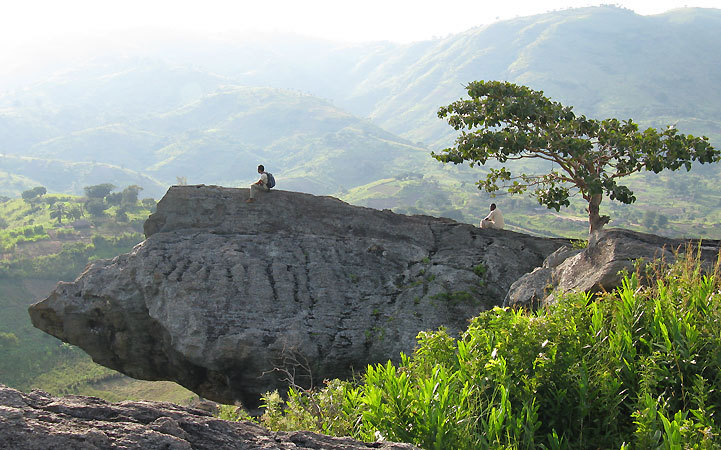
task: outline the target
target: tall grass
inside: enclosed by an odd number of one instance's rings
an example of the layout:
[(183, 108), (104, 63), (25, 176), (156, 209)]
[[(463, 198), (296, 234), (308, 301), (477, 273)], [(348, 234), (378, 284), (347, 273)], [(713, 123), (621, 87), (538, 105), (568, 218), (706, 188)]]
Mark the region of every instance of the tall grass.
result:
[(403, 355), (400, 364), (387, 363), (368, 367), (366, 373), (356, 381), (331, 381), (322, 389), (308, 391), (293, 389), (285, 403), (275, 394), (266, 395), (267, 409), (261, 421), (272, 429), (306, 429), (337, 435), (349, 435), (368, 441), (379, 439), (407, 442), (429, 449), (529, 448), (719, 448), (721, 424), (715, 410), (721, 403), (721, 285), (718, 266), (703, 272), (699, 259), (691, 252), (671, 266), (658, 262), (625, 277), (622, 286), (613, 292), (597, 296), (578, 294), (565, 296), (555, 304), (537, 312), (496, 308), (473, 319), (466, 333), (456, 340), (444, 331), (419, 333), (417, 350), (410, 356)]

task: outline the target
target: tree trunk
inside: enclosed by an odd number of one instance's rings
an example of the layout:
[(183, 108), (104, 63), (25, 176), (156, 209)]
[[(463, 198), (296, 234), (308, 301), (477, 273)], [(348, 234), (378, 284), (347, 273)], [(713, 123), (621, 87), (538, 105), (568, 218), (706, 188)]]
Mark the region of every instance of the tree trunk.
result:
[(599, 211), (600, 204), (603, 198), (602, 194), (596, 194), (591, 196), (589, 203), (588, 209), (589, 215), (589, 223), (590, 225), (589, 234), (593, 234), (593, 233), (601, 230), (610, 220), (610, 216), (600, 216)]

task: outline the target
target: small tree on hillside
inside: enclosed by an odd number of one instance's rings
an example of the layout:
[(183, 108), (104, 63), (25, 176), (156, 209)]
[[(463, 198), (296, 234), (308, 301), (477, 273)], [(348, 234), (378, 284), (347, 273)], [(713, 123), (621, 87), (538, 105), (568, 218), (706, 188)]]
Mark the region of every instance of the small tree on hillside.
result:
[(50, 216), (51, 219), (57, 219), (57, 224), (62, 224), (62, 219), (65, 217), (69, 217), (69, 211), (64, 203), (58, 202), (51, 207)]
[(132, 185), (125, 188), (122, 192), (122, 205), (127, 208), (131, 208), (135, 206), (138, 202), (138, 196), (139, 192), (143, 189), (141, 186), (136, 185)]
[(115, 187), (113, 184), (107, 183), (96, 185), (83, 187), (87, 198), (104, 199)]
[(73, 220), (77, 220), (81, 219), (84, 215), (84, 209), (83, 205), (77, 204), (70, 206), (68, 213), (69, 218), (72, 218)]
[(571, 191), (576, 189), (588, 203), (590, 233), (600, 230), (611, 218), (599, 215), (599, 207), (604, 195), (625, 204), (633, 203), (636, 199), (629, 187), (619, 184), (619, 179), (640, 171), (660, 172), (665, 169), (676, 170), (683, 167), (690, 171), (693, 161), (708, 163), (720, 161), (721, 155), (709, 143), (707, 138), (681, 135), (673, 126), (661, 131), (651, 128), (641, 132), (632, 120), (622, 121), (611, 119), (600, 121), (575, 115), (571, 108), (550, 100), (539, 91), (507, 82), (489, 81), (475, 81), (466, 87), (471, 100), (460, 100), (441, 108), (438, 113), (440, 118), (446, 118), (453, 128), (461, 131), (455, 145), (432, 156), (445, 163), (452, 162), (456, 164), (469, 161), (471, 166), (495, 160), (503, 164), (509, 161), (533, 158), (554, 163), (559, 168), (543, 174), (522, 174), (515, 176), (505, 167), (491, 169), (485, 180), (478, 181), (479, 188), (491, 193), (506, 188), (510, 194), (520, 194), (530, 189), (540, 204), (558, 211), (561, 206), (569, 206)]
[(47, 192), (46, 188), (42, 186), (39, 186), (23, 191), (21, 195), (24, 201), (28, 203), (32, 203), (39, 197), (46, 194)]

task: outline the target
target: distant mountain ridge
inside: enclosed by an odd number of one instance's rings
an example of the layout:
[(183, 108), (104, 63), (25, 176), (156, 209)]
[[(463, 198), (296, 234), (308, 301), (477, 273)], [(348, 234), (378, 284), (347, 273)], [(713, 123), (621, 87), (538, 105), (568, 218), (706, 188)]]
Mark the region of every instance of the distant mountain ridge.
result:
[[(395, 172), (397, 167), (412, 159), (421, 165), (428, 159), (428, 152), (373, 125), (335, 107), (327, 101), (302, 93), (271, 88), (219, 85), (214, 91), (179, 107), (157, 112), (150, 107), (145, 114), (132, 117), (121, 123), (96, 119), (90, 128), (74, 131), (53, 138), (5, 148), (7, 155), (20, 154), (42, 159), (102, 163), (139, 173), (165, 184), (173, 184), (178, 177), (187, 177), (191, 182), (211, 184), (230, 184), (245, 183), (256, 174), (254, 167), (261, 161), (272, 161), (272, 168), (282, 174), (284, 188), (326, 193), (365, 184)], [(89, 115), (93, 108), (99, 116), (101, 108), (88, 101), (85, 106)]]
[[(465, 94), (462, 86), (473, 80), (499, 79), (530, 86), (567, 105), (573, 105), (578, 112), (601, 119), (609, 117), (632, 118), (649, 126), (661, 126), (669, 122), (698, 134), (706, 134), (721, 143), (721, 92), (716, 88), (721, 80), (721, 9), (682, 9), (655, 16), (641, 16), (624, 9), (605, 6), (567, 10), (500, 22), (436, 41), (426, 42), (386, 50), (384, 65), (402, 69), (391, 76), (380, 67), (369, 73), (362, 87), (358, 87), (342, 102), (348, 102), (350, 110), (360, 114), (367, 114), (382, 127), (413, 140), (423, 140), (432, 146), (446, 145), (455, 133), (434, 115), (439, 107)], [(363, 110), (365, 103), (373, 106)]]

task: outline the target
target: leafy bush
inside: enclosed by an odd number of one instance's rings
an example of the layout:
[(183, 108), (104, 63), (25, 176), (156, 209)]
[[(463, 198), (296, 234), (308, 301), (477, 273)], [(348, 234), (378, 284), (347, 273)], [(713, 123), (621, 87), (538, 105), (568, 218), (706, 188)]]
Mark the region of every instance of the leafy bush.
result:
[(0, 332), (0, 347), (7, 346), (15, 346), (19, 344), (19, 340), (17, 336), (13, 333), (4, 332)]
[(581, 239), (571, 240), (572, 248), (575, 249), (584, 249), (588, 247), (588, 240)]
[(271, 429), (301, 430), (308, 430), (338, 436), (344, 436), (351, 435), (354, 428), (358, 422), (356, 414), (362, 406), (360, 402), (360, 391), (350, 383), (335, 379), (325, 381), (326, 387), (321, 390), (304, 390), (296, 386), (290, 389), (288, 395), (288, 402), (284, 403), (277, 391), (267, 393), (263, 398), (265, 412), (260, 420), (261, 424)]
[(277, 395), (266, 395), (267, 410), (261, 421), (272, 429), (307, 429), (338, 435), (349, 435), (369, 441), (379, 438), (412, 443), (425, 448), (628, 448), (715, 448), (721, 446), (721, 420), (715, 414), (715, 406), (721, 404), (721, 345), (721, 284), (718, 263), (713, 273), (704, 273), (698, 260), (690, 256), (669, 267), (657, 262), (647, 267), (648, 285), (641, 286), (639, 272), (626, 276), (619, 290), (595, 297), (584, 294), (568, 295), (537, 313), (498, 307), (480, 314), (458, 340), (443, 331), (419, 333), (418, 349), (411, 356), (401, 355), (401, 363), (369, 366), (364, 376), (356, 382), (330, 381), (324, 389), (307, 391), (291, 390), (284, 404)]
[(220, 405), (217, 417), (223, 420), (234, 421), (253, 421), (254, 419), (249, 415), (247, 411), (240, 406), (228, 405)]
[(103, 199), (91, 198), (84, 205), (86, 211), (94, 217), (99, 217), (103, 215), (105, 210), (109, 208), (109, 206)]

